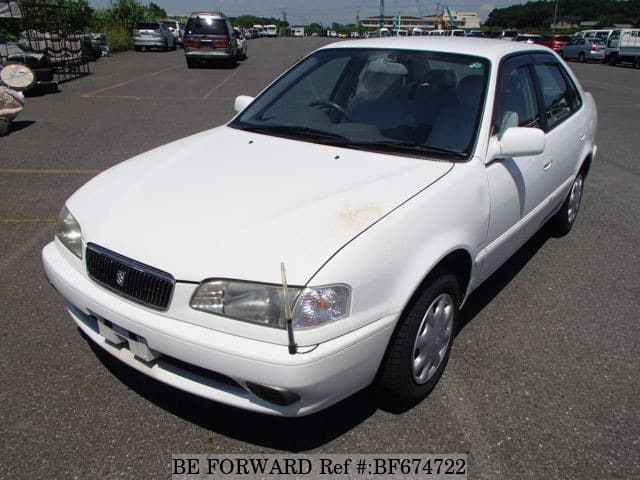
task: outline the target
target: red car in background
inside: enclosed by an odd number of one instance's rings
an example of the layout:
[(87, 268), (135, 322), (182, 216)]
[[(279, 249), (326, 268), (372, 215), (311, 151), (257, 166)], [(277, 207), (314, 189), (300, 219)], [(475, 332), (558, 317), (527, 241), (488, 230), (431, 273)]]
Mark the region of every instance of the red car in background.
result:
[(535, 42), (545, 46), (556, 51), (572, 43), (572, 37), (568, 35), (543, 35), (541, 41)]

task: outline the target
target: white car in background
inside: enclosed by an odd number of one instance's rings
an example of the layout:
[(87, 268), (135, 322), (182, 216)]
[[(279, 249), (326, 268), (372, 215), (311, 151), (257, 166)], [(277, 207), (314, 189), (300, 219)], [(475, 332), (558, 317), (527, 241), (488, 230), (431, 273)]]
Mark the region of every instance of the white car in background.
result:
[(241, 29), (234, 27), (234, 36), (236, 40), (237, 44), (237, 56), (238, 60), (243, 60), (247, 58), (248, 40)]
[(183, 42), (185, 29), (186, 25), (185, 24), (175, 20), (164, 20), (160, 22), (166, 25), (173, 35), (177, 45), (182, 46)]
[(43, 249), (44, 270), (82, 332), (105, 351), (146, 375), (185, 391), (240, 408), (276, 415), (299, 416), (322, 410), (374, 382), (385, 401), (400, 409), (414, 405), (431, 392), (444, 370), (460, 320), (460, 309), (469, 295), (537, 231), (549, 222), (558, 235), (569, 233), (576, 220), (585, 179), (596, 154), (597, 113), (594, 102), (562, 59), (545, 47), (479, 39), (411, 37), (345, 41), (319, 49), (300, 61), (255, 98), (240, 96), (234, 102), (238, 114), (230, 123), (174, 142), (128, 160), (93, 178), (67, 200), (58, 220), (55, 239)]

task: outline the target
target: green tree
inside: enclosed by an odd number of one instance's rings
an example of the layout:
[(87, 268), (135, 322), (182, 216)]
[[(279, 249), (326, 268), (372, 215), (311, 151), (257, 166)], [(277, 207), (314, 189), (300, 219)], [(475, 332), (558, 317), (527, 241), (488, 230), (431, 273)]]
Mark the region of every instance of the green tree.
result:
[(145, 9), (145, 20), (158, 20), (166, 18), (167, 14), (166, 10), (162, 8), (155, 3), (151, 1)]

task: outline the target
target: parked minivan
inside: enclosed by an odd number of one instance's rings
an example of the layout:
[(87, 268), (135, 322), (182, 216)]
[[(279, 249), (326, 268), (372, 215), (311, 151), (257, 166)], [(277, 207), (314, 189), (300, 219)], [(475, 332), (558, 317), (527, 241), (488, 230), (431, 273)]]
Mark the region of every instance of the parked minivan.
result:
[(186, 26), (183, 45), (188, 68), (192, 68), (201, 63), (212, 61), (221, 61), (229, 65), (234, 65), (237, 58), (237, 43), (233, 33), (233, 28), (228, 18), (223, 13), (215, 13), (201, 12), (191, 14)]

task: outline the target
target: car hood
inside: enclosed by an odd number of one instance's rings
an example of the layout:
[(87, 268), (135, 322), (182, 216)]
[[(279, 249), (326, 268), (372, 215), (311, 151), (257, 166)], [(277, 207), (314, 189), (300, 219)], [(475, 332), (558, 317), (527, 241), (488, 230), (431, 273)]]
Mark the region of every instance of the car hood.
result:
[(92, 179), (68, 200), (67, 205), (80, 224), (85, 242), (91, 242), (171, 274), (178, 280), (199, 282), (207, 278), (230, 278), (275, 283), (280, 282), (280, 261), (285, 262), (290, 285), (303, 285), (339, 249), (386, 214), (447, 173), (452, 163), (367, 152), (280, 138), (237, 130), (224, 126), (191, 136), (145, 153), (112, 168)]

